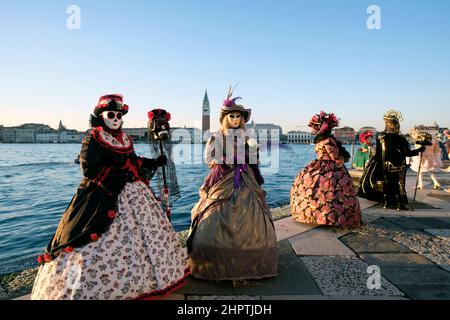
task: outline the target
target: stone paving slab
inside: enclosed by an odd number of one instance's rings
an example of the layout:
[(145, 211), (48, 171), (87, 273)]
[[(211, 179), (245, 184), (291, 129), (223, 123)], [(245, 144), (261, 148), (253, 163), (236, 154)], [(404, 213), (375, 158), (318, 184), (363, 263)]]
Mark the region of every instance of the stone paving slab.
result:
[(344, 244), (355, 252), (359, 253), (363, 252), (372, 253), (399, 252), (405, 252), (407, 253), (412, 252), (410, 249), (390, 239), (383, 238), (377, 235), (361, 234), (353, 232), (338, 239), (344, 243)]
[(381, 226), (386, 228), (393, 229), (401, 231), (407, 230), (406, 229), (399, 225), (393, 222), (388, 220), (385, 218), (379, 218), (371, 223), (376, 226)]
[(207, 293), (210, 295), (233, 295), (233, 288), (232, 281), (210, 281), (197, 279), (191, 276), (189, 276), (186, 284), (182, 287), (173, 292), (174, 294), (195, 295), (201, 295)]
[(381, 269), (381, 273), (383, 273), (383, 267), (398, 267), (419, 266), (423, 265), (428, 266), (435, 266), (435, 264), (422, 256), (415, 253), (361, 253), (359, 256), (370, 265), (378, 265)]
[(363, 210), (373, 206), (377, 204), (377, 202), (368, 200), (364, 198), (358, 198), (360, 204), (361, 210)]
[(331, 255), (354, 256), (355, 254), (337, 238), (350, 232), (350, 230), (343, 230), (331, 227), (318, 227), (316, 228), (289, 239), (289, 241), (298, 256), (324, 256)]
[(198, 295), (197, 296), (191, 295), (193, 296), (188, 296), (187, 295), (186, 300), (261, 300), (261, 296), (255, 296), (235, 295), (224, 295), (220, 296), (208, 295), (202, 295), (204, 296)]
[(385, 219), (398, 225), (408, 230), (432, 229), (439, 229), (443, 227), (443, 223), (434, 218), (416, 217), (386, 217)]
[(290, 217), (289, 217), (275, 221), (275, 228), (277, 239), (277, 241), (281, 241), (315, 228), (318, 225), (303, 224), (296, 221)]
[(372, 290), (368, 289), (367, 284), (369, 278), (371, 274), (367, 273), (368, 264), (362, 260), (356, 257), (336, 256), (323, 256), (321, 257), (301, 257), (300, 259), (304, 261), (309, 271), (320, 288), (323, 294), (327, 296), (403, 296), (403, 293), (399, 290), (381, 275), (381, 288)]
[(450, 240), (450, 229), (424, 229), (424, 231), (430, 234), (445, 240), (445, 239)]
[(393, 283), (410, 298), (415, 299), (434, 299), (438, 298), (445, 299), (450, 299), (450, 273), (436, 266), (428, 266), (420, 265), (422, 266), (402, 267), (382, 267), (381, 272), (383, 276)]
[(428, 234), (422, 231), (414, 230), (412, 231), (403, 232), (393, 238), (395, 241), (400, 243), (437, 264), (446, 270), (450, 271), (450, 258), (449, 254), (450, 250), (450, 240), (437, 237)]
[(248, 281), (249, 284), (244, 286), (234, 287), (234, 294), (239, 295), (251, 295), (249, 296), (259, 295), (321, 295), (321, 291), (320, 291), (306, 267), (298, 258), (287, 240), (279, 242), (279, 265), (278, 270), (280, 274), (276, 277), (270, 278), (259, 281)]
[(321, 295), (263, 295), (262, 297), (261, 295), (261, 300), (329, 300), (329, 297)]
[(399, 286), (401, 290), (405, 292), (410, 299), (417, 300), (450, 300), (450, 285), (446, 284), (437, 284), (439, 285), (434, 284), (433, 286), (427, 285), (423, 285), (419, 283), (412, 284), (400, 284)]

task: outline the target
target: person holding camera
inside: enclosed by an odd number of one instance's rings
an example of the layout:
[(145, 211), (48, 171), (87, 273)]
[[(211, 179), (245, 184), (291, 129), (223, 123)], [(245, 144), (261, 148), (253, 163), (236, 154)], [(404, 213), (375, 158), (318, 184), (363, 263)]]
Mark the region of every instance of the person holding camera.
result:
[(338, 126), (338, 120), (334, 114), (322, 112), (313, 116), (308, 125), (316, 135), (314, 143), (318, 158), (305, 167), (297, 176), (291, 188), (290, 195), (290, 205), (293, 218), (297, 221), (303, 223), (326, 225), (348, 228), (361, 227), (361, 210), (352, 179), (344, 164), (350, 160), (350, 155), (332, 133), (332, 129)]

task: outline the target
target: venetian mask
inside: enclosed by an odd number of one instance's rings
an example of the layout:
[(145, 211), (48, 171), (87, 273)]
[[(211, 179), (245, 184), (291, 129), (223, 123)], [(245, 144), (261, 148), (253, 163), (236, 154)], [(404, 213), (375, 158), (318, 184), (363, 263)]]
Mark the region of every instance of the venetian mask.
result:
[(118, 111), (103, 111), (101, 115), (107, 128), (111, 129), (112, 130), (118, 130), (121, 126), (123, 121), (122, 118), (122, 112)]
[(242, 114), (238, 112), (232, 112), (227, 115), (228, 127), (234, 129), (240, 128), (241, 122), (243, 119)]

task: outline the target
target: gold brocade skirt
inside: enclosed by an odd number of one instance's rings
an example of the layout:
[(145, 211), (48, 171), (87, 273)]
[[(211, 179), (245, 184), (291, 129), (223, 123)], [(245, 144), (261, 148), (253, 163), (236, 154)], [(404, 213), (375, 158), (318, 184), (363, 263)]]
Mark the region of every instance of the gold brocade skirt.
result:
[(258, 184), (251, 169), (243, 172), (239, 188), (233, 189), (233, 172), (229, 173), (209, 190), (205, 190), (203, 186), (200, 190), (200, 200), (192, 210), (192, 223), (190, 233), (191, 239), (189, 265), (192, 275), (197, 278), (212, 280), (231, 280), (258, 279), (276, 276), (278, 267), (277, 240), (269, 208), (265, 199), (265, 192)]

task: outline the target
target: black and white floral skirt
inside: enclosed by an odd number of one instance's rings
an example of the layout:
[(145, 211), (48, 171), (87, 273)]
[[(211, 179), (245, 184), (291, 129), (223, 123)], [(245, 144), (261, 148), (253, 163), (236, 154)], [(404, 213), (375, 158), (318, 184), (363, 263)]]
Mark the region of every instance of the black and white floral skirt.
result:
[(118, 215), (105, 233), (95, 242), (90, 243), (69, 253), (64, 252), (53, 260), (41, 266), (36, 277), (31, 297), (33, 299), (94, 299), (101, 300), (124, 299), (148, 299), (159, 298), (171, 292), (184, 284), (189, 272), (187, 266), (187, 254), (185, 249), (180, 246), (178, 237), (160, 205), (149, 188), (143, 183), (139, 181), (132, 183), (127, 183), (124, 189), (118, 197), (117, 210)]

